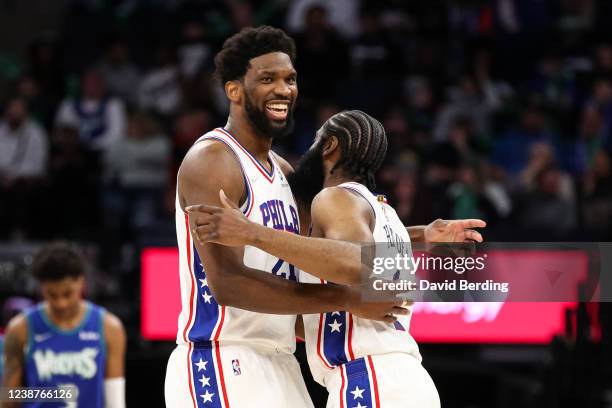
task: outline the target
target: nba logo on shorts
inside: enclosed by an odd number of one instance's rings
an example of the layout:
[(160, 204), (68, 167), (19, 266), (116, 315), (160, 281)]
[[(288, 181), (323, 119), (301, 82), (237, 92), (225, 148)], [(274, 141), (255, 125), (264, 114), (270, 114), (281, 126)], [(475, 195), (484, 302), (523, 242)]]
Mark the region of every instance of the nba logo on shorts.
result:
[(241, 371), (239, 361), (238, 359), (234, 359), (233, 361), (232, 359), (232, 365), (234, 373), (236, 376), (241, 374)]

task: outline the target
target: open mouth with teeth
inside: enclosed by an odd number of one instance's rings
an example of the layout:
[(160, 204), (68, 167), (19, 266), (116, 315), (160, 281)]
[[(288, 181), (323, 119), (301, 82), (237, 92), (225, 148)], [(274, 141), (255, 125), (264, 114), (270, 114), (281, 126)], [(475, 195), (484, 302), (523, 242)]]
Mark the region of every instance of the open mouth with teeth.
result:
[(265, 108), (267, 116), (272, 120), (278, 121), (282, 121), (286, 120), (288, 112), (289, 104), (287, 103), (268, 103)]

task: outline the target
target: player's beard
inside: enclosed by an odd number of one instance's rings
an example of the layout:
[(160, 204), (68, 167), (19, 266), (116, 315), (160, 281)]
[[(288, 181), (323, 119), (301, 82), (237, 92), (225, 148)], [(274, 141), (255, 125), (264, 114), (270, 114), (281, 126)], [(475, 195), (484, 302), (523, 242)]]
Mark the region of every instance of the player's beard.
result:
[(287, 115), (284, 126), (275, 126), (272, 122), (272, 120), (268, 118), (264, 110), (258, 109), (252, 102), (249, 96), (245, 92), (245, 109), (248, 118), (253, 125), (257, 134), (260, 136), (277, 140), (281, 139), (292, 133), (294, 127), (293, 110), (293, 105), (289, 103)]
[(292, 191), (295, 198), (298, 203), (309, 207), (314, 197), (322, 190), (325, 179), (323, 165), (323, 143), (318, 143), (307, 151), (300, 160), (294, 172), (287, 177)]

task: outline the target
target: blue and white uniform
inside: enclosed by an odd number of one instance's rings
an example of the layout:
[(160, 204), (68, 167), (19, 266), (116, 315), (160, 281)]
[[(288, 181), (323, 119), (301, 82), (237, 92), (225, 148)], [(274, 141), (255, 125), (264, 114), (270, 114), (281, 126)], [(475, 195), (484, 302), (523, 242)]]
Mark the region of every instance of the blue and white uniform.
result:
[[(329, 393), (327, 408), (402, 407), (429, 408), (439, 407), (440, 403), (435, 385), (426, 371), (421, 365), (421, 357), (417, 344), (409, 332), (411, 315), (398, 315), (395, 324), (391, 324), (359, 318), (345, 311), (338, 311), (329, 313), (303, 315), (309, 366), (315, 380), (328, 389)], [(412, 256), (409, 235), (394, 209), (385, 202), (380, 200), (363, 185), (355, 182), (349, 182), (338, 185), (365, 199), (371, 206), (375, 219), (373, 235), (375, 243), (387, 243), (395, 248), (400, 255)], [(327, 283), (302, 271), (299, 281), (310, 283)], [(410, 271), (400, 271), (404, 274)]]
[[(249, 406), (282, 407), (312, 407), (298, 364), (293, 355), (295, 348), (295, 316), (258, 313), (219, 305), (209, 289), (205, 270), (197, 252), (188, 225), (188, 214), (181, 209), (177, 190), (176, 213), (176, 225), (180, 263), (179, 267), (182, 307), (178, 320), (177, 347), (170, 357), (166, 374), (165, 395), (167, 407), (245, 407)], [(268, 156), (269, 171), (254, 157), (225, 129), (217, 128), (201, 137), (196, 143), (211, 142), (222, 143), (233, 152), (240, 164), (248, 196), (240, 209), (252, 221), (271, 228), (299, 233), (299, 221), (297, 207), (289, 186), (272, 152)], [(280, 259), (251, 246), (245, 247), (243, 262), (246, 266), (292, 280), (298, 280), (299, 270)]]
[(25, 350), (24, 371), (24, 387), (58, 387), (70, 385), (77, 388), (77, 403), (60, 402), (54, 403), (24, 403), (23, 406), (30, 408), (73, 407), (104, 408), (104, 384), (106, 365), (106, 350), (103, 327), (104, 309), (86, 301), (86, 311), (81, 323), (73, 330), (63, 330), (51, 322), (42, 303), (24, 312), (26, 317), (28, 338)]

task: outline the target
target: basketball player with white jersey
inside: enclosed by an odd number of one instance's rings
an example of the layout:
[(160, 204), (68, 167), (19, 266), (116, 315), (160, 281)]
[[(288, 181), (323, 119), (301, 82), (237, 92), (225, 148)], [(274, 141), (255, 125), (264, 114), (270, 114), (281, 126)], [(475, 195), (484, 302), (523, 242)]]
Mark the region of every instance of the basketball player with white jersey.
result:
[[(374, 185), (374, 175), (385, 155), (387, 143), (383, 127), (378, 121), (361, 111), (345, 111), (330, 118), (318, 132), (314, 143), (290, 178), (294, 193), (301, 202), (311, 205), (311, 236), (366, 243), (383, 242), (393, 243), (404, 255), (411, 256), (409, 231), (402, 224), (392, 207), (371, 192)], [(417, 344), (409, 333), (410, 315), (399, 315), (396, 322), (390, 323), (363, 319), (348, 312), (339, 310), (329, 313), (303, 315), (308, 360), (314, 378), (329, 390), (328, 407), (440, 407), (440, 402), (435, 385), (423, 367)], [(305, 251), (309, 257), (318, 255), (308, 249), (309, 238), (291, 236), (263, 228), (249, 221), (238, 212), (228, 210), (233, 204), (222, 193), (222, 200), (226, 209), (196, 206), (192, 209), (200, 213), (198, 224), (194, 228), (199, 240), (234, 245), (254, 245), (308, 270), (302, 259)], [(467, 220), (447, 221), (437, 220), (426, 227), (412, 228), (413, 236), (420, 240), (443, 242), (473, 240), (482, 242), (482, 236), (470, 228), (486, 226), (482, 220)], [(358, 271), (349, 269), (341, 273), (329, 272), (326, 279), (335, 283), (351, 283), (362, 279)], [(300, 281), (326, 283), (323, 279), (301, 272)]]
[[(296, 45), (283, 31), (270, 27), (246, 28), (226, 41), (215, 59), (217, 72), (230, 103), (230, 113), (226, 126), (209, 131), (197, 141), (184, 158), (178, 173), (176, 204), (176, 224), (179, 249), (182, 309), (178, 322), (177, 346), (169, 358), (165, 383), (165, 399), (167, 407), (312, 407), (297, 361), (294, 357), (296, 315), (346, 310), (365, 318), (392, 322), (407, 311), (401, 307), (401, 300), (375, 303), (363, 303), (359, 290), (350, 287), (302, 283), (298, 280), (299, 270), (288, 262), (252, 246), (230, 247), (193, 240), (189, 226), (193, 221), (185, 209), (193, 204), (221, 205), (219, 191), (223, 190), (233, 202), (238, 203), (245, 218), (256, 224), (296, 235), (301, 230), (298, 209), (285, 175), (293, 169), (271, 150), (272, 139), (288, 135), (292, 128), (292, 113), (297, 95), (296, 74), (293, 65)], [(344, 259), (353, 259), (346, 254), (359, 254), (359, 246), (339, 241), (331, 245), (334, 257), (322, 258), (318, 268), (340, 271), (345, 268)], [(330, 245), (316, 241), (320, 254), (329, 249)]]

